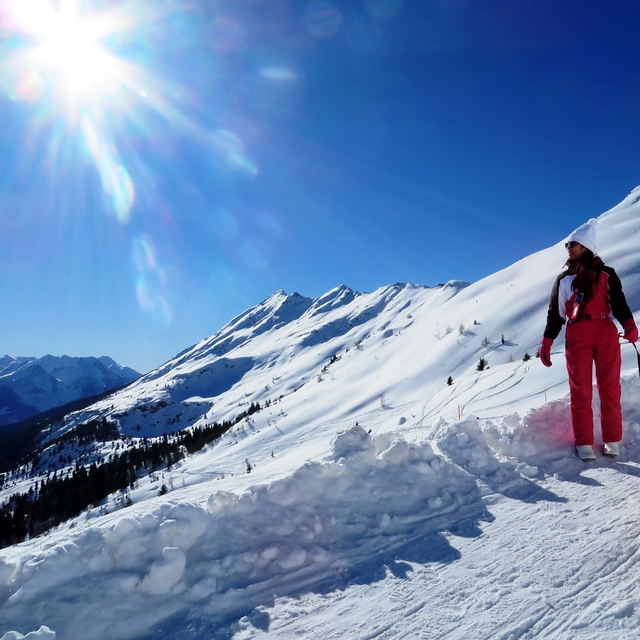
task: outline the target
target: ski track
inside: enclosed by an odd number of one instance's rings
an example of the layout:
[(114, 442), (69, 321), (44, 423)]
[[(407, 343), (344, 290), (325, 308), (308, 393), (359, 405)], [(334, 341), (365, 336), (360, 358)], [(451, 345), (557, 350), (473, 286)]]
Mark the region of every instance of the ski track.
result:
[[(567, 501), (559, 502), (540, 501), (534, 504), (520, 503), (495, 493), (484, 496), (496, 520), (483, 526), (484, 533), (480, 538), (448, 537), (449, 543), (461, 551), (461, 558), (452, 563), (413, 566), (405, 580), (389, 575), (383, 582), (347, 588), (344, 593), (319, 606), (317, 595), (304, 596), (296, 605), (308, 611), (298, 619), (291, 619), (292, 604), (276, 602), (268, 631), (260, 632), (251, 626), (251, 636), (238, 631), (234, 639), (304, 637), (304, 629), (314, 628), (314, 634), (327, 640), (342, 638), (431, 639), (523, 640), (537, 638), (571, 639), (576, 638), (636, 638), (639, 619), (636, 585), (640, 576), (639, 522), (630, 516), (631, 491), (638, 478), (606, 464), (577, 474), (574, 483), (550, 478), (545, 488)], [(353, 611), (353, 590), (358, 590), (360, 599), (370, 602), (370, 614), (365, 629), (357, 608)], [(600, 500), (583, 502), (584, 489), (601, 493)], [(611, 518), (610, 502), (617, 502), (620, 506), (617, 517)], [(589, 488), (579, 482), (582, 477), (594, 479), (595, 484)], [(553, 526), (538, 527), (541, 518), (553, 521)], [(335, 613), (327, 617), (325, 607), (335, 607)], [(285, 605), (284, 618), (280, 618), (280, 607)], [(500, 562), (492, 562), (498, 553), (501, 557)]]

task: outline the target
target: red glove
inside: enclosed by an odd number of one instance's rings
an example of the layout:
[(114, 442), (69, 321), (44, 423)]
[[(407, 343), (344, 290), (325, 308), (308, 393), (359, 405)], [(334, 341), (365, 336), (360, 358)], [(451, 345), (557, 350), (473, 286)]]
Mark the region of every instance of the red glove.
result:
[(541, 361), (544, 366), (548, 367), (552, 367), (551, 356), (551, 347), (554, 341), (549, 338), (543, 337), (541, 342), (541, 346), (539, 350), (539, 356)]
[(623, 324), (624, 333), (623, 338), (627, 340), (632, 343), (636, 343), (638, 340), (638, 329), (635, 322), (633, 318), (631, 318), (624, 321)]

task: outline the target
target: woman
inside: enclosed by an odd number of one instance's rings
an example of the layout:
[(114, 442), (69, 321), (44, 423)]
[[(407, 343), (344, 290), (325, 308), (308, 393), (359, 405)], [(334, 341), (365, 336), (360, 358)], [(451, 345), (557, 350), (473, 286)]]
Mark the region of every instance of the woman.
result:
[(542, 363), (549, 368), (552, 364), (550, 354), (553, 342), (567, 321), (565, 352), (570, 390), (571, 418), (577, 454), (583, 461), (595, 461), (595, 455), (593, 450), (592, 369), (595, 361), (597, 385), (601, 408), (601, 425), (605, 456), (616, 458), (619, 454), (619, 443), (622, 438), (621, 390), (620, 381), (621, 359), (618, 329), (611, 318), (612, 314), (624, 328), (624, 339), (634, 343), (638, 340), (638, 330), (623, 292), (621, 282), (614, 269), (605, 265), (596, 254), (596, 219), (591, 219), (572, 233), (564, 244), (568, 252), (567, 269), (558, 276), (552, 291), (546, 326), (539, 353)]

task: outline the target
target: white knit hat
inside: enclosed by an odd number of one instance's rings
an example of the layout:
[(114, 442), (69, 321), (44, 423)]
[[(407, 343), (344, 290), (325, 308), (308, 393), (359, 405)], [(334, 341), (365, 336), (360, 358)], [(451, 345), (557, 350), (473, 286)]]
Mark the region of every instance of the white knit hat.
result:
[(595, 255), (597, 254), (596, 241), (596, 233), (597, 219), (593, 218), (586, 223), (582, 225), (575, 230), (567, 237), (566, 242), (576, 241), (591, 251)]

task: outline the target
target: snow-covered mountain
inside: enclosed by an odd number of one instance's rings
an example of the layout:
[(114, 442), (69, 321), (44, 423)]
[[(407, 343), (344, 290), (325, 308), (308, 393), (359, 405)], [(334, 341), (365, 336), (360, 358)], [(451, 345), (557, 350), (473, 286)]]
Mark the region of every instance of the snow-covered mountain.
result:
[(23, 357), (14, 357), (7, 355), (0, 359), (0, 426), (7, 425), (32, 417), (44, 411), (84, 398), (122, 387), (140, 377), (139, 373), (128, 367), (121, 366), (109, 357), (76, 357), (47, 355), (41, 358)]
[[(454, 281), (435, 287), (396, 283), (366, 295), (341, 286), (316, 299), (279, 292), (230, 322), (226, 327), (120, 391), (51, 427), (51, 441), (79, 426), (104, 419), (129, 436), (151, 437), (234, 418), (252, 406), (261, 406), (202, 451), (137, 482), (130, 489), (86, 510), (49, 534), (0, 551), (0, 631), (33, 632), (31, 638), (172, 639), (176, 640), (321, 637), (328, 638), (633, 638), (640, 623), (638, 515), (640, 443), (640, 384), (634, 348), (623, 343), (623, 404), (625, 437), (622, 457), (587, 466), (573, 455), (562, 337), (553, 345), (551, 370), (533, 358), (543, 330), (550, 288), (567, 255), (562, 241), (472, 285)], [(637, 322), (640, 318), (640, 187), (599, 219), (599, 254), (618, 271)], [(6, 478), (1, 499), (35, 484), (25, 469)], [(111, 456), (127, 443), (104, 442), (96, 455)], [(64, 475), (74, 469), (61, 455)]]
[[(280, 291), (239, 316), (212, 337), (184, 351), (158, 369), (146, 375), (116, 396), (70, 418), (64, 429), (103, 415), (117, 420), (125, 435), (158, 436), (209, 421), (231, 419), (253, 402), (274, 401), (310, 384), (307, 394), (334, 394), (332, 380), (340, 377), (339, 390), (345, 397), (331, 403), (330, 416), (349, 416), (355, 408), (375, 405), (399, 386), (426, 399), (428, 412), (442, 410), (448, 390), (443, 384), (451, 376), (454, 381), (474, 373), (481, 357), (493, 368), (536, 354), (545, 321), (551, 285), (567, 257), (562, 243), (532, 255), (495, 274), (471, 285), (456, 280), (433, 288), (408, 284), (389, 285), (366, 295), (341, 285), (316, 300)], [(639, 220), (636, 199), (640, 197), (635, 190), (620, 206), (601, 217), (598, 231), (602, 257), (619, 271), (631, 308), (640, 309)], [(547, 398), (554, 387), (564, 394), (562, 366), (554, 368)], [(455, 402), (463, 407), (473, 395), (462, 394), (456, 385)], [(364, 374), (376, 371), (375, 382), (362, 383)], [(630, 348), (624, 352), (630, 359), (634, 354)]]

